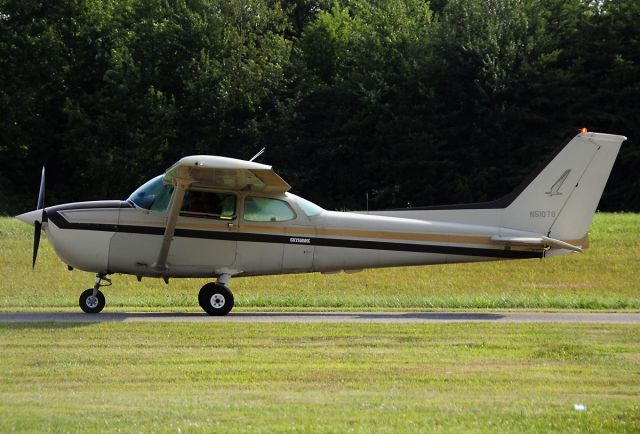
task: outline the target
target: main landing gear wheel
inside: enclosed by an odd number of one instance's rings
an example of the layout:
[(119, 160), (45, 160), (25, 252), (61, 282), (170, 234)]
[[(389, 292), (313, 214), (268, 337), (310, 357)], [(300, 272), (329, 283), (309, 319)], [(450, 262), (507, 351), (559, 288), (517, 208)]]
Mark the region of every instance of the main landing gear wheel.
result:
[(199, 303), (203, 310), (210, 315), (217, 316), (223, 316), (228, 314), (232, 310), (234, 303), (234, 298), (232, 292), (225, 285), (218, 283), (208, 283), (203, 286), (200, 291), (198, 297)]
[(94, 288), (89, 288), (83, 292), (80, 296), (79, 300), (79, 304), (82, 310), (86, 313), (98, 313), (102, 311), (105, 305), (105, 297), (103, 293), (98, 289), (94, 297)]

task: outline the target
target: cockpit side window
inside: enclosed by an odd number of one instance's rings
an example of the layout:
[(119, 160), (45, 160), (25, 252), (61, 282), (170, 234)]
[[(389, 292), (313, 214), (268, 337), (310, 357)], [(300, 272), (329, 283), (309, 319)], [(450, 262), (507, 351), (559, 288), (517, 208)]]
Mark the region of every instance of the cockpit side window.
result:
[(296, 218), (296, 214), (286, 201), (271, 198), (263, 197), (248, 196), (245, 200), (244, 207), (244, 221), (261, 222), (276, 222), (292, 220)]
[(236, 200), (236, 196), (232, 194), (226, 193), (208, 192), (196, 190), (187, 190), (184, 197), (180, 215), (191, 217), (215, 218), (229, 220), (235, 218)]
[[(216, 218), (230, 220), (236, 217), (236, 196), (228, 193), (223, 193), (209, 192), (197, 190), (186, 190), (181, 209), (181, 215), (193, 217)], [(164, 175), (159, 175), (144, 184), (131, 194), (128, 199), (138, 207), (149, 210), (160, 212), (166, 212), (170, 204), (174, 188), (170, 185), (164, 183)]]

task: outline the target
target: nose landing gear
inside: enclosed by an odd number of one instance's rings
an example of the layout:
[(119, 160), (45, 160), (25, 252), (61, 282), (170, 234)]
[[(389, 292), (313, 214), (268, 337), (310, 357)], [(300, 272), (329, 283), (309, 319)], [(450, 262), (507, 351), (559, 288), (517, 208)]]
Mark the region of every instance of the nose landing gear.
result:
[[(111, 280), (104, 274), (96, 274), (96, 281), (94, 287), (86, 290), (80, 295), (79, 302), (80, 308), (86, 313), (98, 313), (103, 310), (106, 301), (103, 293), (99, 289), (100, 287), (111, 286)], [(102, 281), (109, 282), (103, 285)]]

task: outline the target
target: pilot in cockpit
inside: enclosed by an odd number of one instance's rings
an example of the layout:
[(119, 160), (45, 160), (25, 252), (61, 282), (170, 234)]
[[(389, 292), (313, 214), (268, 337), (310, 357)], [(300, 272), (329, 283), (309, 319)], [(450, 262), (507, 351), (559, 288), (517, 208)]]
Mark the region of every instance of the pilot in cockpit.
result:
[(198, 191), (189, 191), (183, 206), (183, 210), (190, 213), (194, 213), (221, 216), (221, 205), (219, 195)]

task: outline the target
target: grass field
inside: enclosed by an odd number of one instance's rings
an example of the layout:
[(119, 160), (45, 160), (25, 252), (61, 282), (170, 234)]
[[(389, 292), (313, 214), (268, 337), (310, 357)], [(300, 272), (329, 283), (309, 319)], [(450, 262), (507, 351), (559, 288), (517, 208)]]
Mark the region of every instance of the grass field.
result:
[[(640, 325), (569, 324), (405, 324), (97, 323), (93, 324), (0, 324), (0, 432), (506, 432), (640, 432)], [(592, 248), (584, 254), (544, 260), (375, 270), (353, 275), (311, 275), (237, 279), (232, 282), (240, 309), (334, 309), (541, 308), (636, 309), (640, 307), (637, 252), (640, 245), (640, 215), (600, 213), (593, 224)], [(68, 272), (45, 240), (35, 272), (30, 269), (32, 228), (6, 217), (0, 220), (0, 310), (77, 310), (77, 295), (94, 281), (90, 273)], [(128, 276), (114, 276), (114, 286), (107, 289), (107, 309), (197, 310), (196, 293), (203, 281), (177, 280), (168, 285), (149, 278), (140, 283)], [(586, 411), (575, 410), (575, 404), (585, 405)]]
[[(231, 284), (238, 308), (279, 310), (290, 309), (447, 309), (458, 308), (621, 309), (640, 309), (640, 214), (596, 214), (591, 232), (591, 246), (585, 253), (547, 259), (371, 270), (356, 274), (323, 275), (315, 274), (245, 278), (234, 279)], [(31, 271), (32, 228), (12, 218), (0, 218), (0, 310), (76, 308), (79, 292), (93, 285), (94, 276), (78, 271), (68, 272), (46, 241), (42, 241), (36, 269)], [(106, 289), (107, 309), (144, 309), (199, 310), (196, 299), (198, 290), (207, 281), (200, 279), (172, 280), (168, 286), (158, 279), (144, 279), (140, 284), (134, 277), (115, 275), (113, 286)]]
[[(445, 324), (104, 324), (34, 324), (0, 325), (0, 432), (24, 431), (71, 432), (184, 432), (188, 431), (261, 432), (558, 432), (640, 432), (640, 326), (589, 325)], [(576, 411), (574, 404), (586, 405), (586, 411)]]

